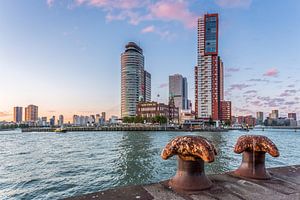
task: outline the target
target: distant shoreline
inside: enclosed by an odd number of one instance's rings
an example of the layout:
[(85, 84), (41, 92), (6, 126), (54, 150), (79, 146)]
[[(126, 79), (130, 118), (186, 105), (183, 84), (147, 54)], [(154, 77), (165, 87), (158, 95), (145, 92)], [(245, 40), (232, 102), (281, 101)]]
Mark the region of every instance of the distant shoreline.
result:
[[(229, 130), (229, 129), (212, 128), (200, 129), (179, 129), (171, 127), (66, 127), (67, 132), (79, 132), (98, 131), (170, 131), (175, 132), (173, 131), (184, 132), (225, 132)], [(33, 127), (35, 128), (24, 128), (23, 127), (22, 132), (55, 132), (56, 128), (37, 128)]]

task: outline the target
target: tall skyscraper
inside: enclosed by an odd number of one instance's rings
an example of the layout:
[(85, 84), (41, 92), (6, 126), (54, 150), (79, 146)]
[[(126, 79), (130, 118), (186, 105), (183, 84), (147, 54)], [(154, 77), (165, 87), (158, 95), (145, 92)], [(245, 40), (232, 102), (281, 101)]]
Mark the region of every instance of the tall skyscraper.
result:
[(32, 105), (28, 105), (25, 109), (25, 121), (28, 122), (36, 122), (38, 119), (38, 106)]
[(219, 26), (218, 28), (219, 21), (218, 14), (206, 14), (198, 19), (198, 46), (197, 65), (195, 68), (195, 110), (197, 118), (211, 118), (214, 120), (218, 120), (222, 117), (221, 110), (221, 103), (224, 99), (224, 74), (223, 63), (221, 59), (218, 54), (218, 38)]
[(144, 101), (149, 102), (151, 101), (151, 74), (145, 70), (144, 73), (144, 87), (145, 85), (144, 94)]
[(143, 51), (137, 44), (133, 42), (129, 42), (125, 47), (125, 51), (121, 55), (121, 114), (122, 118), (128, 116), (136, 116), (137, 105), (139, 101), (151, 100), (151, 76), (149, 72), (145, 73), (144, 68), (144, 58)]
[(169, 78), (169, 97), (174, 99), (175, 107), (177, 107), (180, 109), (178, 110), (188, 109), (188, 102), (187, 79), (181, 75), (180, 74), (176, 74), (174, 75), (170, 75)]
[(14, 116), (13, 121), (17, 123), (23, 122), (22, 121), (23, 108), (21, 107), (14, 107)]
[(256, 119), (257, 124), (262, 125), (264, 121), (264, 117), (263, 112), (258, 112), (256, 113), (256, 117), (257, 121)]

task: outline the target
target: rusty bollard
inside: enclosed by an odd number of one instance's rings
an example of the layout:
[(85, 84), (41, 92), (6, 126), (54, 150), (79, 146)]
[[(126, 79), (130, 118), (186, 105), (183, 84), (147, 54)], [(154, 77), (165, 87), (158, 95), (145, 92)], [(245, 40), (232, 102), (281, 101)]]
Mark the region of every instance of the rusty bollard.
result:
[(204, 167), (204, 161), (209, 163), (214, 161), (216, 153), (214, 146), (204, 138), (199, 136), (179, 136), (170, 141), (163, 150), (160, 156), (165, 160), (175, 155), (179, 156), (178, 157), (178, 168), (175, 176), (168, 183), (171, 188), (178, 191), (189, 192), (193, 192), (202, 190), (210, 188), (212, 185), (212, 183), (205, 174)]
[(242, 163), (238, 169), (234, 171), (234, 175), (255, 179), (270, 179), (271, 175), (267, 171), (265, 165), (265, 155), (267, 151), (271, 156), (275, 157), (279, 157), (279, 152), (275, 144), (268, 138), (264, 136), (258, 135), (245, 135), (239, 137), (234, 149), (234, 152), (239, 154), (243, 153)]

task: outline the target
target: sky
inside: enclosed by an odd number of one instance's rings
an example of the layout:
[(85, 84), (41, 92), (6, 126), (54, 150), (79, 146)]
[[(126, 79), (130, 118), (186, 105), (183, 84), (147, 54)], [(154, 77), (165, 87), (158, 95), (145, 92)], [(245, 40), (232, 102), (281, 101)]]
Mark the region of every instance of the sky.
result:
[(63, 115), (70, 121), (73, 114), (84, 115), (96, 114), (105, 111), (109, 115), (120, 115), (120, 56), (126, 43), (133, 41), (140, 45), (144, 52), (145, 60), (145, 69), (152, 74), (152, 97), (154, 101), (167, 102), (168, 92), (168, 75), (179, 73), (188, 78), (189, 96), (194, 105), (194, 69), (197, 59), (197, 31), (196, 27), (197, 17), (207, 13), (220, 13), (219, 54), (223, 60), (225, 69), (225, 98), (232, 101), (233, 115), (253, 114), (257, 111), (269, 112), (273, 109), (279, 109), (281, 116), (286, 116), (288, 112), (297, 112), (300, 117), (300, 37), (300, 0), (128, 0), (0, 0), (0, 84), (1, 88), (0, 99), (0, 120), (12, 121), (13, 106), (25, 107), (30, 104), (39, 105), (39, 116)]

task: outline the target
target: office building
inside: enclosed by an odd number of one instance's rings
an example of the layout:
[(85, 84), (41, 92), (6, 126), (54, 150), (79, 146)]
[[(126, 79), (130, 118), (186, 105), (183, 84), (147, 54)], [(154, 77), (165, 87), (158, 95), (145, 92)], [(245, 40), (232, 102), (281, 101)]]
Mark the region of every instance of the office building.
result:
[(102, 112), (101, 115), (102, 121), (105, 122), (106, 122), (106, 112)]
[(272, 110), (272, 111), (269, 116), (271, 119), (278, 119), (279, 117), (279, 111), (277, 110)]
[(14, 116), (13, 121), (17, 123), (18, 123), (22, 122), (23, 108), (21, 107), (14, 107), (14, 111), (13, 116)]
[(263, 112), (257, 112), (256, 115), (256, 122), (258, 125), (262, 125), (264, 121), (264, 116)]
[(63, 115), (59, 115), (58, 124), (59, 126), (63, 126), (64, 122), (64, 116)]
[(131, 116), (135, 116), (136, 112), (137, 104), (141, 101), (145, 101), (145, 99), (151, 99), (151, 76), (149, 72), (144, 72), (144, 58), (143, 51), (137, 44), (133, 42), (129, 42), (125, 47), (125, 51), (121, 55), (121, 117)]
[(221, 109), (220, 116), (220, 120), (224, 122), (228, 122), (231, 123), (231, 115), (232, 117), (231, 108), (231, 101), (221, 101), (220, 104), (220, 111)]
[(52, 118), (50, 118), (49, 122), (50, 126), (55, 126), (55, 116), (52, 116)]
[(25, 121), (28, 122), (36, 122), (38, 119), (38, 106), (32, 105), (28, 105), (25, 109)]
[(170, 75), (169, 78), (169, 96), (170, 98), (174, 98), (175, 107), (178, 107), (180, 111), (181, 110), (185, 110), (188, 109), (188, 90), (187, 79), (181, 75), (180, 74), (176, 74), (174, 75)]
[(291, 119), (295, 119), (293, 120), (297, 121), (297, 118), (296, 113), (288, 113), (288, 118)]
[(221, 103), (224, 99), (224, 70), (223, 63), (218, 53), (218, 43), (219, 23), (219, 19), (218, 14), (206, 14), (198, 19), (198, 34), (197, 65), (195, 68), (195, 110), (197, 118), (211, 118), (214, 120), (220, 120), (223, 115), (221, 113)]
[(148, 101), (147, 102), (151, 101), (151, 74), (145, 70), (144, 73), (144, 85), (145, 89), (144, 94), (144, 101)]

